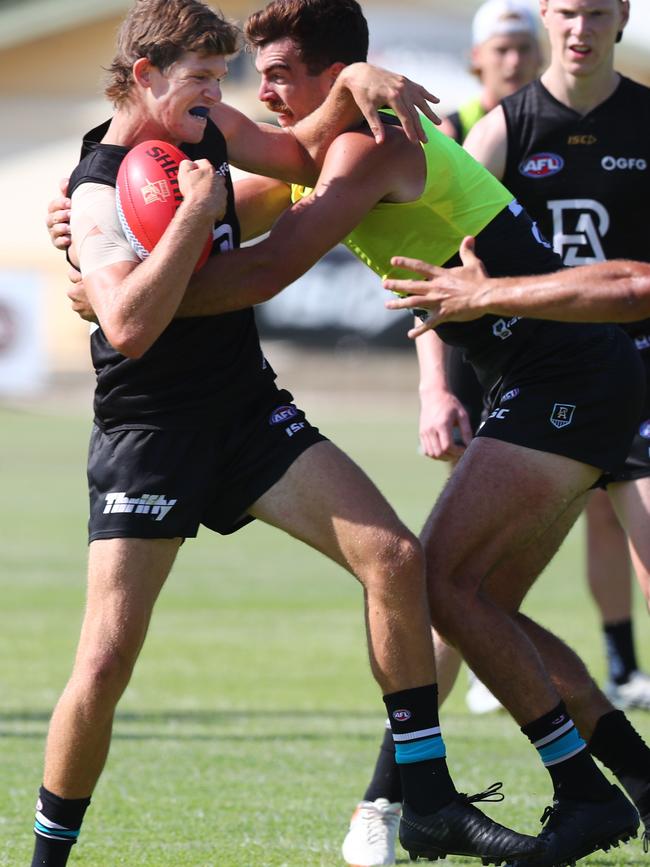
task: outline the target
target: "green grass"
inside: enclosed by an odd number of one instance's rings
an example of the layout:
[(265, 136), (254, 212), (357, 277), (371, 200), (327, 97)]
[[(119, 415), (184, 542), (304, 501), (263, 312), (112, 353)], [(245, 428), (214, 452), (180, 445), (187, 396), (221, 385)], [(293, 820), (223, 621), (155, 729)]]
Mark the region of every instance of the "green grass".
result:
[[(204, 530), (198, 540), (187, 544), (161, 597), (137, 671), (119, 708), (110, 758), (70, 863), (82, 867), (216, 866), (220, 867), (336, 865), (349, 813), (363, 791), (383, 728), (382, 702), (369, 674), (364, 645), (360, 590), (346, 574), (317, 554), (262, 525), (253, 525), (231, 538), (219, 538)], [(84, 599), (86, 496), (84, 463), (89, 422), (84, 417), (0, 409), (2, 495), (0, 499), (0, 865), (27, 866), (32, 852), (31, 826), (48, 717), (70, 670)], [(476, 792), (498, 778), (506, 783), (507, 801), (490, 812), (497, 817), (533, 834), (550, 793), (548, 778), (516, 726), (504, 715), (478, 720), (465, 712), (462, 677), (442, 716), (452, 773), (462, 789)], [(376, 404), (342, 413), (329, 404), (311, 411), (315, 421), (369, 471), (409, 526), (417, 531), (443, 481), (445, 470), (416, 456), (415, 412), (397, 411), (378, 397)], [(583, 577), (581, 528), (575, 530), (531, 597), (528, 608), (572, 643), (601, 680), (604, 673), (602, 643)], [(613, 855), (592, 855), (588, 863), (602, 865), (643, 863), (639, 842)], [(650, 666), (650, 647), (643, 610), (638, 598), (638, 646), (643, 663)], [(648, 739), (650, 717), (635, 713), (632, 720)]]

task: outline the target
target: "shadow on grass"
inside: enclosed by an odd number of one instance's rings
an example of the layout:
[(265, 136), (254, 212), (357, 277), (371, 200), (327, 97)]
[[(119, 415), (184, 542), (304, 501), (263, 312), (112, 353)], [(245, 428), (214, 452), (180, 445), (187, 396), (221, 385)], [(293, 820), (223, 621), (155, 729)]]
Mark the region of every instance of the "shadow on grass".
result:
[[(309, 710), (209, 710), (205, 709), (185, 710), (162, 710), (156, 711), (125, 711), (116, 713), (113, 738), (127, 740), (212, 741), (220, 737), (230, 740), (291, 741), (299, 740), (308, 741), (326, 740), (333, 736), (334, 732), (295, 732), (295, 722), (316, 723), (326, 720), (376, 724), (378, 732), (383, 718), (379, 712), (351, 712), (339, 709)], [(0, 739), (41, 739), (46, 732), (52, 711), (26, 710), (0, 711)], [(281, 725), (286, 719), (292, 723), (290, 732), (285, 725), (276, 733), (269, 729), (263, 734), (245, 733), (238, 734), (231, 731), (230, 726), (235, 722), (244, 723), (263, 719), (268, 724), (275, 720)], [(183, 732), (175, 726), (194, 726), (211, 727), (210, 732)], [(149, 731), (127, 731), (131, 725), (155, 727)], [(349, 737), (365, 740), (367, 736), (362, 733), (348, 733)], [(217, 727), (227, 725), (229, 729), (221, 734)], [(26, 729), (13, 728), (20, 725), (30, 726)], [(164, 731), (171, 727), (173, 731)]]

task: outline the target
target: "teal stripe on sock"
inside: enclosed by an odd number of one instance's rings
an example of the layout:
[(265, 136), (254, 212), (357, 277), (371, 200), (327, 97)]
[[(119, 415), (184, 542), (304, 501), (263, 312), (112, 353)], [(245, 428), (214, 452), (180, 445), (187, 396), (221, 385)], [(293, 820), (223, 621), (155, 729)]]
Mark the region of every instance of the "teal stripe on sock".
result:
[(442, 737), (435, 737), (433, 738), (427, 738), (419, 741), (399, 742), (395, 743), (395, 750), (396, 762), (399, 764), (406, 764), (446, 757), (446, 752), (445, 745)]
[(586, 746), (584, 741), (580, 736), (576, 728), (574, 728), (561, 737), (547, 745), (538, 749), (541, 758), (545, 765), (556, 763), (564, 758), (575, 754)]
[(36, 820), (34, 827), (35, 831), (53, 839), (71, 840), (76, 840), (80, 834), (80, 830), (55, 829), (50, 828)]

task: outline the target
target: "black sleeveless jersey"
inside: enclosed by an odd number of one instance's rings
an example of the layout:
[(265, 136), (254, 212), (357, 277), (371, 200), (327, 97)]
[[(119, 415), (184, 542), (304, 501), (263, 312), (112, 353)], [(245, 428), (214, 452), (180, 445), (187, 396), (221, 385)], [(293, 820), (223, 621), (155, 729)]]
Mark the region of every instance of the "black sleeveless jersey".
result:
[[(94, 406), (95, 420), (102, 429), (129, 428), (195, 428), (206, 422), (227, 421), (235, 405), (241, 407), (253, 402), (276, 376), (262, 355), (252, 308), (220, 315), (173, 320), (144, 355), (137, 359), (126, 358), (111, 347), (100, 327), (91, 336), (91, 353), (97, 376)], [(216, 126), (210, 120), (201, 144), (182, 144), (181, 149), (192, 159), (207, 158), (226, 179), (228, 194), (227, 210), (222, 220), (214, 226), (212, 256), (239, 246), (240, 232), (234, 206), (234, 198), (225, 139)], [(108, 122), (84, 136), (80, 162), (72, 174), (69, 185), (69, 196), (81, 183), (90, 182), (115, 186), (118, 169), (128, 148), (99, 144), (108, 127)]]
[[(507, 160), (503, 182), (526, 208), (568, 266), (582, 265), (613, 258), (625, 258), (650, 261), (650, 222), (647, 211), (650, 194), (650, 89), (622, 76), (618, 87), (608, 99), (584, 117), (556, 100), (538, 80), (502, 101), (507, 127)], [(632, 336), (650, 335), (650, 320), (624, 326)]]

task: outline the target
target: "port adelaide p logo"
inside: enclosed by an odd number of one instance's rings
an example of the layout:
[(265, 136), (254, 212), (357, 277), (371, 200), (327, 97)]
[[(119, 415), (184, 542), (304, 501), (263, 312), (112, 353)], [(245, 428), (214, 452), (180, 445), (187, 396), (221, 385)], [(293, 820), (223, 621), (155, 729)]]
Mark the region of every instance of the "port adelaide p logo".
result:
[(555, 403), (550, 418), (551, 423), (558, 429), (564, 428), (571, 424), (576, 407), (575, 405), (562, 403)]

